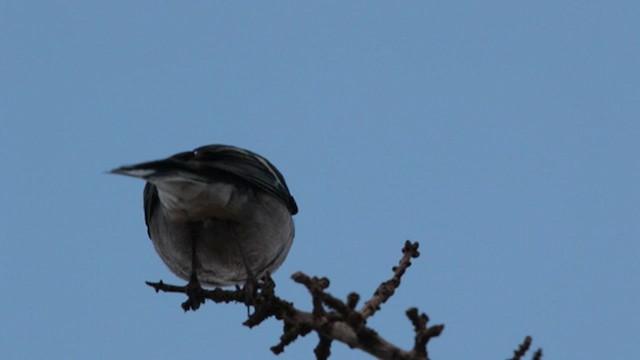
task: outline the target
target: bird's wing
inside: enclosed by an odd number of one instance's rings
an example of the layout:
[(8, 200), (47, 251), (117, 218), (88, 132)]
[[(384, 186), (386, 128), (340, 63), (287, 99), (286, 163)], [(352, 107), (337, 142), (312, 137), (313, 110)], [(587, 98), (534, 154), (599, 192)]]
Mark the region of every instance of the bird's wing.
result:
[(143, 199), (145, 218), (145, 223), (148, 231), (148, 235), (151, 239), (150, 226), (151, 219), (155, 210), (158, 205), (159, 199), (157, 190), (156, 186), (149, 182), (147, 182), (144, 189), (143, 195)]
[(223, 145), (207, 145), (188, 152), (181, 152), (163, 160), (147, 162), (118, 168), (111, 171), (114, 173), (137, 177), (148, 180), (144, 193), (145, 218), (148, 222), (157, 203), (157, 190), (152, 179), (173, 176), (187, 177), (199, 181), (241, 180), (280, 199), (287, 207), (291, 214), (295, 215), (298, 211), (297, 205), (290, 193), (283, 176), (272, 163), (263, 157), (250, 151), (233, 146)]
[[(236, 147), (224, 145), (211, 145), (198, 148), (192, 152), (193, 157), (186, 162), (190, 165), (194, 167), (199, 174), (206, 175), (210, 173), (213, 178), (217, 177), (217, 172), (221, 171), (238, 177), (256, 187), (280, 199), (285, 203), (292, 215), (296, 214), (298, 211), (297, 205), (290, 193), (283, 176), (273, 164), (263, 157), (250, 151)], [(175, 155), (185, 157), (184, 153)]]

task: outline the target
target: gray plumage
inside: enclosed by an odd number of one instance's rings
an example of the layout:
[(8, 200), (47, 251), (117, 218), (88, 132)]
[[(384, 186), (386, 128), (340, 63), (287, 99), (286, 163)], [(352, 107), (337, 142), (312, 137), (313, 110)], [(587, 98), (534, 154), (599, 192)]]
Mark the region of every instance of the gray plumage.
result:
[(147, 183), (144, 189), (144, 205), (145, 219), (149, 235), (157, 252), (171, 271), (183, 279), (191, 280), (193, 270), (202, 284), (212, 286), (244, 284), (251, 275), (260, 278), (268, 272), (272, 273), (282, 264), (288, 253), (294, 237), (294, 226), (292, 218), (298, 211), (297, 205), (290, 193), (282, 175), (268, 160), (248, 150), (226, 145), (209, 145), (187, 152), (178, 153), (166, 159), (116, 168), (111, 173), (126, 175), (144, 179)]

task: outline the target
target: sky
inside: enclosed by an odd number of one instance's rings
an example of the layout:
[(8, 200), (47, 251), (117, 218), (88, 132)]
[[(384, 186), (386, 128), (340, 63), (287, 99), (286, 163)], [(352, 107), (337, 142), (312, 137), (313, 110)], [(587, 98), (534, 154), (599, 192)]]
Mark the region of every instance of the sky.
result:
[[(0, 180), (0, 347), (7, 359), (173, 359), (178, 358), (291, 359), (312, 358), (317, 336), (299, 339), (277, 358), (268, 349), (278, 342), (282, 324), (272, 320), (252, 330), (242, 326), (247, 310), (241, 305), (208, 303), (197, 312), (183, 313), (180, 294), (156, 294), (144, 281), (184, 284), (165, 268), (147, 237), (142, 206), (143, 181), (105, 173), (120, 165), (158, 159), (207, 144), (220, 143), (244, 147), (265, 156), (281, 170), (300, 208), (292, 251), (274, 277), (279, 295), (306, 311), (312, 307), (306, 290), (289, 279), (295, 271), (331, 278), (330, 293), (343, 298), (353, 290), (367, 299), (400, 258), (404, 240), (419, 241), (422, 256), (414, 261), (397, 293), (368, 323), (394, 344), (409, 350), (413, 334), (404, 310), (415, 305), (446, 330), (428, 345), (432, 359), (506, 359), (527, 334), (549, 359), (616, 359), (637, 357), (640, 340), (640, 167), (638, 161), (640, 129), (640, 4), (636, 1), (464, 1), (458, 2), (304, 1), (204, 1), (162, 2), (8, 1), (0, 2), (0, 160), (4, 168)], [(335, 343), (332, 359), (369, 359), (368, 355)]]

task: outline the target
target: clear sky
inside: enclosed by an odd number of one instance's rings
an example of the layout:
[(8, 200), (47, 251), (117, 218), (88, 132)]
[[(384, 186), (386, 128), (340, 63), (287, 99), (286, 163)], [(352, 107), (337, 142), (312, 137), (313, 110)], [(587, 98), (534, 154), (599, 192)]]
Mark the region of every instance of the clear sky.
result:
[[(0, 347), (6, 359), (134, 359), (275, 358), (268, 349), (279, 341), (281, 324), (273, 320), (251, 331), (241, 325), (247, 312), (243, 306), (208, 304), (196, 313), (182, 313), (180, 295), (155, 293), (143, 283), (149, 279), (183, 284), (164, 267), (147, 237), (142, 208), (142, 181), (104, 173), (120, 165), (159, 158), (210, 143), (234, 144), (263, 154), (281, 169), (300, 208), (296, 237), (290, 256), (275, 276), (280, 294), (305, 310), (311, 308), (307, 292), (288, 278), (297, 270), (332, 278), (332, 294), (343, 297), (353, 290), (367, 297), (389, 274), (406, 239), (420, 241), (423, 255), (410, 269), (399, 291), (370, 323), (392, 342), (409, 349), (413, 331), (403, 311), (414, 305), (447, 328), (429, 347), (434, 359), (505, 359), (526, 334), (544, 349), (547, 359), (617, 359), (638, 357), (640, 338), (640, 167), (638, 162), (640, 129), (640, 3), (636, 1), (467, 1), (463, 2), (291, 1), (160, 2), (14, 1), (0, 2), (0, 159), (3, 168), (0, 180)], [(316, 336), (309, 336), (288, 347), (281, 359), (311, 358)], [(367, 359), (364, 355), (337, 344), (332, 348), (336, 359)]]

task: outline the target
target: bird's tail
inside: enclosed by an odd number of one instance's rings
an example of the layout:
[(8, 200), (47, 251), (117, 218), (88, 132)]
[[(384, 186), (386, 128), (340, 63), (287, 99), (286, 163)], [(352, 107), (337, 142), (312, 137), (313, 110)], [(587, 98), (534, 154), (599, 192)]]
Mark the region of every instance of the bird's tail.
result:
[(146, 162), (136, 164), (123, 166), (112, 170), (108, 173), (123, 175), (143, 179), (151, 182), (155, 179), (171, 177), (178, 177), (193, 180), (204, 180), (187, 165), (181, 162), (169, 159)]

